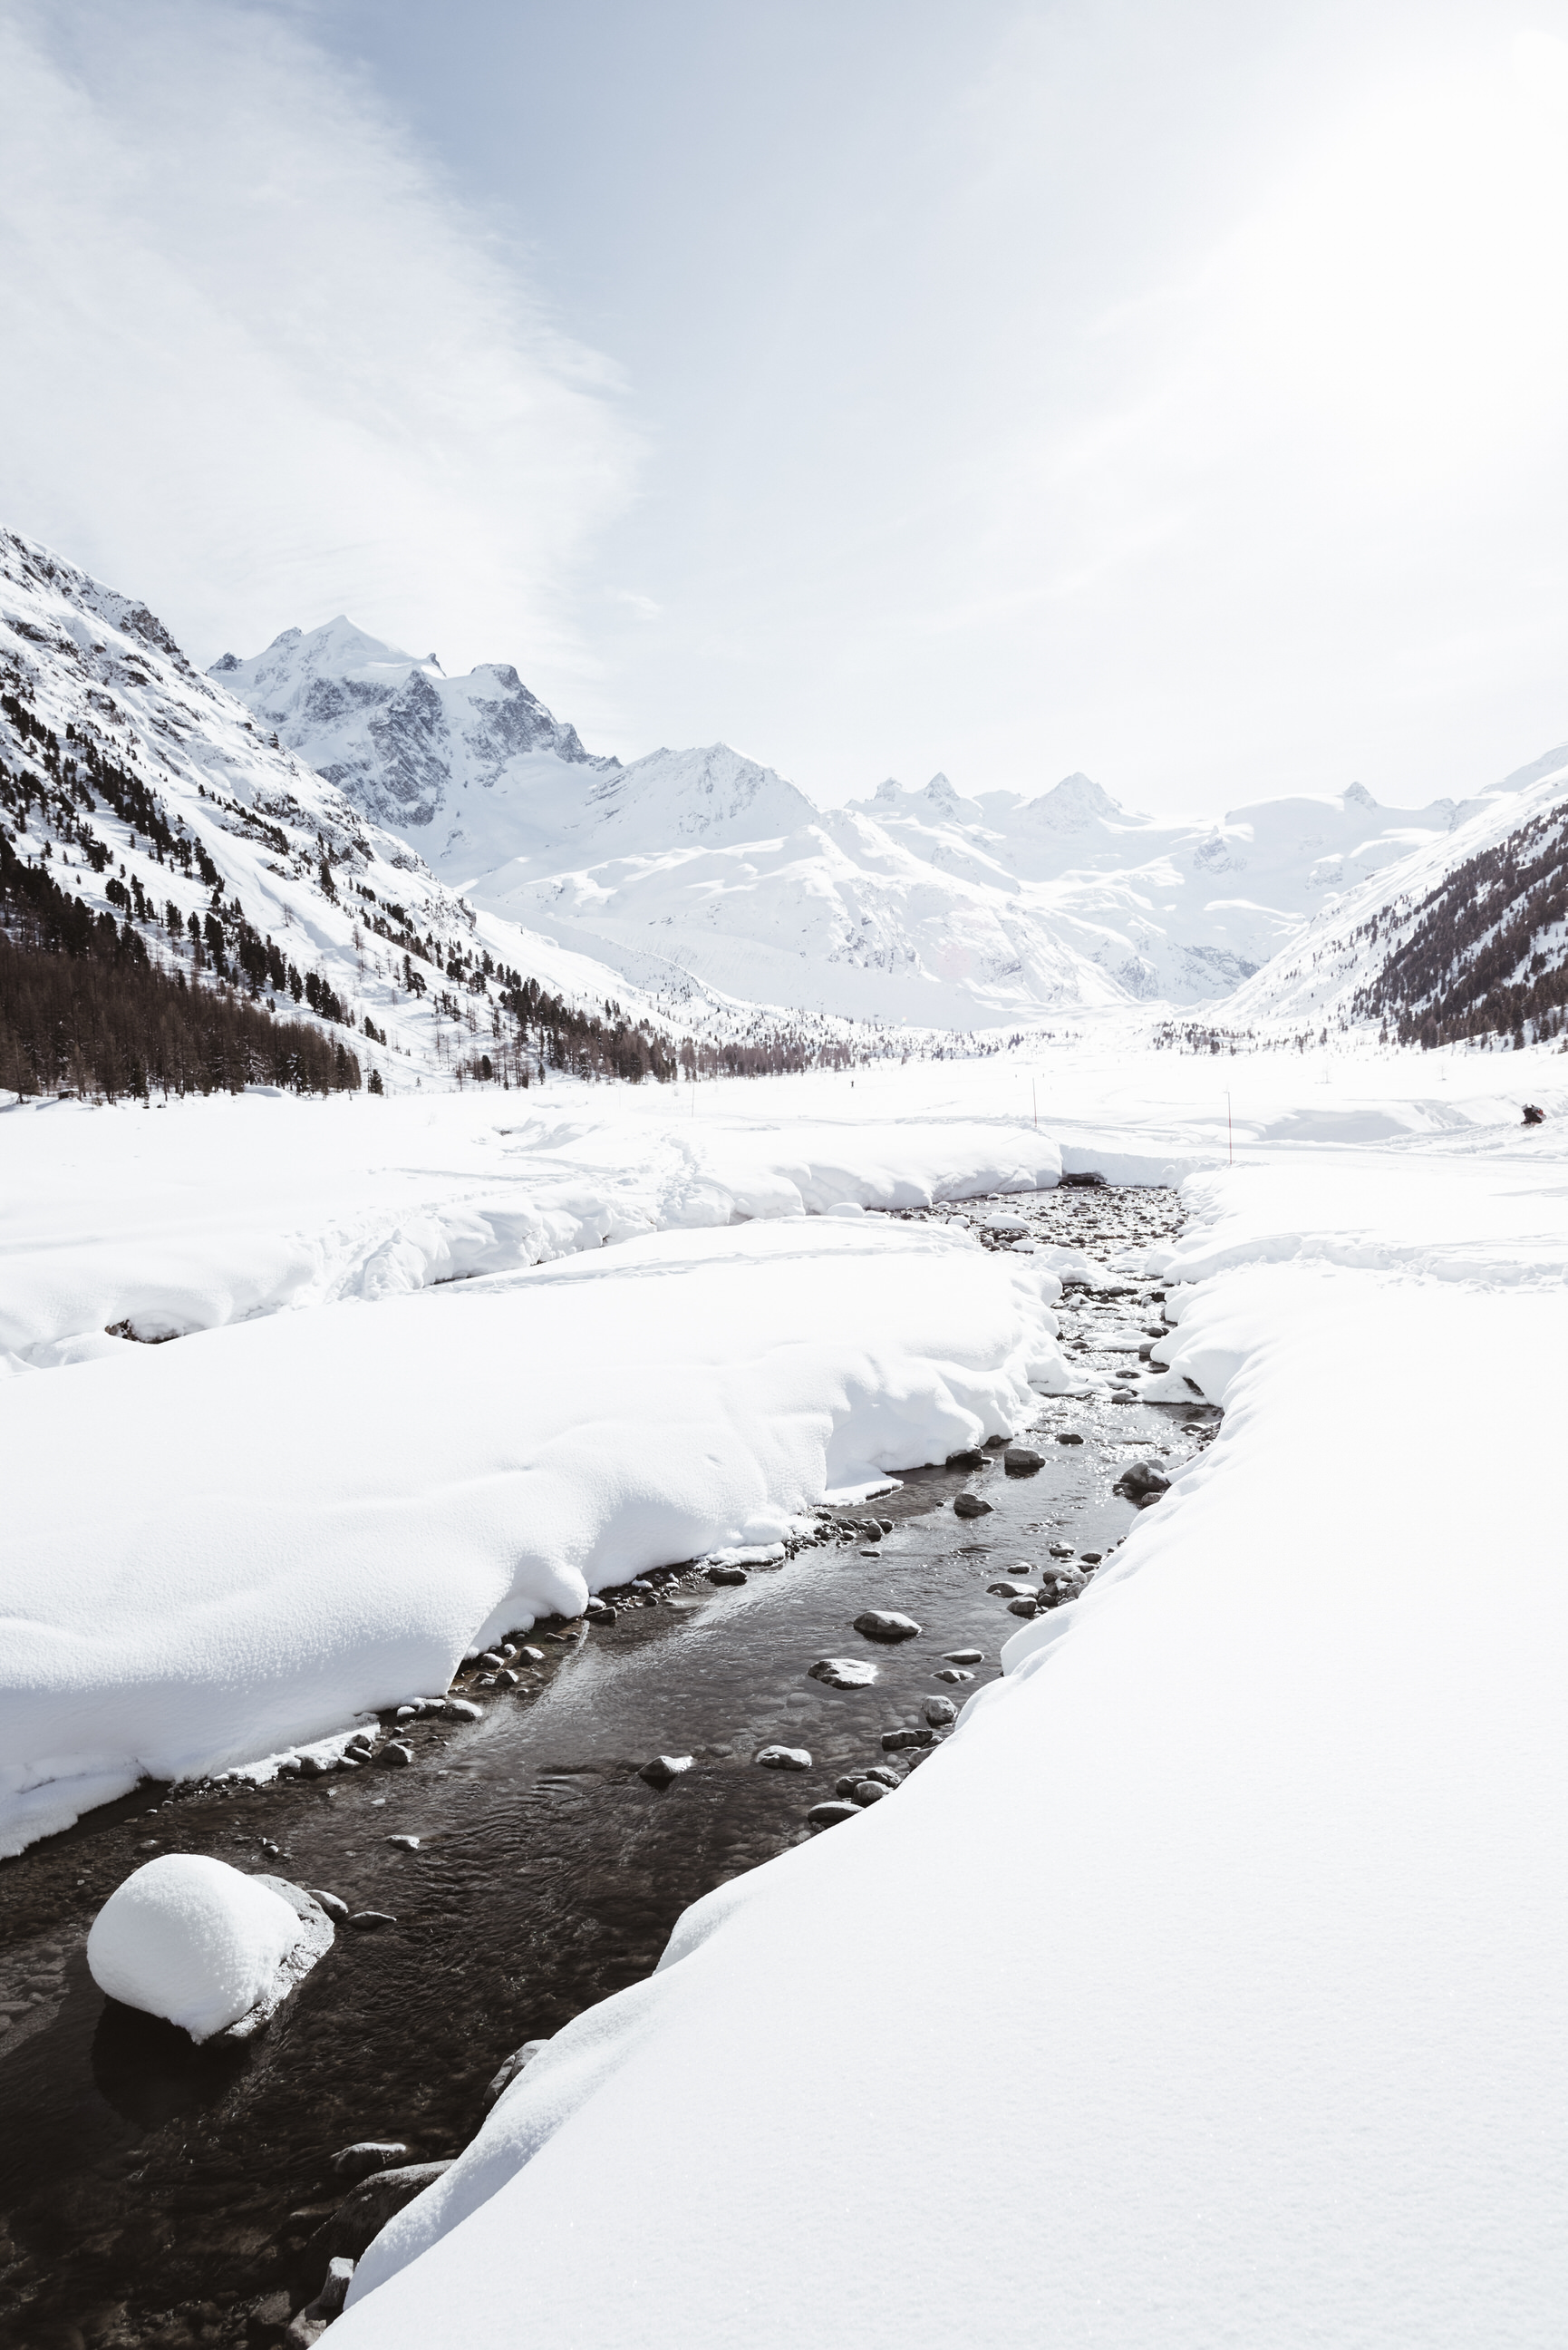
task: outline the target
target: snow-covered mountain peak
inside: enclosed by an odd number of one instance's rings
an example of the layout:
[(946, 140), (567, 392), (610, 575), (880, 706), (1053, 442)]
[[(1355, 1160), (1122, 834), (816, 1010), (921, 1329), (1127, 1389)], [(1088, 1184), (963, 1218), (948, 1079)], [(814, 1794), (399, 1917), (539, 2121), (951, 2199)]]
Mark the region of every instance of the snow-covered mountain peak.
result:
[(892, 777), (885, 780), (869, 798), (848, 804), (852, 810), (863, 811), (877, 823), (888, 818), (912, 820), (928, 825), (979, 825), (985, 821), (980, 803), (962, 795), (945, 773), (938, 771), (924, 786), (907, 789)]
[(684, 839), (754, 836), (793, 831), (820, 819), (820, 813), (804, 793), (775, 771), (721, 743), (683, 750), (660, 749), (608, 774), (588, 790), (587, 806), (597, 827), (611, 827), (617, 851), (625, 852), (634, 834), (639, 845), (657, 850)]
[(1122, 824), (1143, 821), (1130, 816), (1106, 791), (1083, 772), (1075, 772), (1058, 782), (1053, 788), (1024, 804), (1033, 820), (1062, 832), (1084, 830), (1097, 823), (1111, 822)]
[(262, 653), (243, 660), (229, 653), (209, 672), (292, 748), (374, 818), (412, 837), (442, 870), (481, 870), (515, 852), (518, 832), (538, 827), (532, 806), (541, 794), (574, 810), (582, 803), (582, 770), (616, 771), (617, 761), (591, 758), (572, 726), (559, 723), (508, 662), (490, 661), (462, 676), (447, 677), (434, 653), (419, 659), (362, 629), (343, 614), (312, 630), (285, 629)]
[(343, 614), (307, 632), (295, 626), (282, 631), (262, 653), (245, 660), (228, 651), (208, 672), (253, 707), (258, 694), (275, 703), (279, 718), (292, 713), (308, 695), (310, 684), (322, 681), (335, 681), (367, 690), (380, 702), (390, 699), (414, 671), (439, 680), (443, 674), (433, 654), (422, 660), (358, 628)]

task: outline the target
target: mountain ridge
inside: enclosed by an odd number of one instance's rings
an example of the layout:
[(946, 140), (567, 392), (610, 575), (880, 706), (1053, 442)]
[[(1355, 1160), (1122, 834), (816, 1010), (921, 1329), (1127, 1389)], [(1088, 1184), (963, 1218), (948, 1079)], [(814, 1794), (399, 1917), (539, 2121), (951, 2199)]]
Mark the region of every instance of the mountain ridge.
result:
[(1127, 808), (1082, 770), (1035, 794), (997, 788), (966, 794), (943, 772), (911, 789), (888, 777), (866, 797), (826, 808), (777, 771), (724, 743), (656, 750), (628, 763), (594, 757), (505, 663), (484, 663), (460, 680), (372, 639), (342, 617), (308, 634), (290, 629), (248, 664), (224, 656), (224, 681), (361, 807), (426, 841), (431, 867), (476, 902), (641, 982), (660, 960), (710, 989), (845, 1016), (961, 1027), (1158, 1002), (1219, 1005), (1246, 990), (1337, 903), (1441, 844), (1479, 815), (1501, 808), (1551, 767), (1551, 754), (1463, 801), (1444, 795), (1412, 809), (1383, 806), (1366, 786), (1255, 800), (1202, 817), (1158, 818)]
[(997, 789), (966, 796), (944, 773), (911, 791), (888, 777), (867, 798), (826, 809), (779, 772), (723, 743), (657, 750), (628, 763), (594, 757), (505, 663), (484, 663), (460, 679), (369, 636), (343, 616), (309, 633), (289, 629), (247, 663), (229, 654), (213, 673), (369, 814), (423, 842), (433, 868), (477, 902), (642, 979), (658, 955), (715, 990), (836, 1014), (961, 1027), (1126, 1003), (1218, 1002), (1249, 981), (1333, 898), (1454, 827), (1469, 805), (1441, 798), (1416, 810), (1382, 808), (1366, 789), (1255, 803), (1212, 818), (1160, 820), (1127, 809), (1082, 771), (1033, 795)]

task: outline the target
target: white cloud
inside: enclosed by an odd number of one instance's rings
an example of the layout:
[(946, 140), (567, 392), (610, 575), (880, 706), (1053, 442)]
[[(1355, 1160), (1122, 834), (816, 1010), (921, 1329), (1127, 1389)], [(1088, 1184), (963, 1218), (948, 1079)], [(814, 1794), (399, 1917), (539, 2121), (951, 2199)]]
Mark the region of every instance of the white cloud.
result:
[(531, 298), (516, 268), (410, 146), (369, 89), (279, 17), (210, 0), (161, 0), (132, 9), (68, 3), (0, 10), (0, 85), (5, 88), (5, 169), (0, 176), (0, 515), (157, 608), (197, 658), (256, 650), (286, 624), (311, 625), (346, 606), (363, 626), (424, 647), (434, 628), (448, 668), (497, 657), (568, 674), (585, 657), (561, 617), (594, 536), (630, 497), (639, 451), (612, 369), (559, 330)]

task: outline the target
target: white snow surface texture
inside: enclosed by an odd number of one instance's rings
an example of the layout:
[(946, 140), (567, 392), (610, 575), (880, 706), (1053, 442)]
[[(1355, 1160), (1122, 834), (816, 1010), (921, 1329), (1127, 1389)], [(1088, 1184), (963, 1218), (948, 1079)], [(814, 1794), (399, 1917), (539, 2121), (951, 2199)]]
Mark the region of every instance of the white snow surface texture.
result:
[(266, 1754), (346, 1725), (356, 1712), (445, 1686), (462, 1656), (549, 1611), (576, 1616), (597, 1587), (724, 1544), (775, 1542), (824, 1493), (1025, 1424), (1033, 1378), (1061, 1382), (1051, 1274), (928, 1227), (798, 1214), (719, 1230), (667, 1234), (431, 1293), (266, 1316), (160, 1347), (116, 1344), (114, 1357), (9, 1382), (0, 1419), (0, 1482), (8, 1497), (0, 1697), (0, 1851), (15, 1851), (149, 1774), (176, 1777)]
[(301, 1931), (297, 1914), (273, 1889), (215, 1858), (193, 1854), (167, 1854), (137, 1869), (110, 1895), (89, 1931), (86, 1956), (94, 1981), (108, 1996), (182, 2026), (198, 2044), (240, 2020), (264, 1998)]
[[(795, 2350), (803, 2341), (897, 2346), (940, 2331), (986, 2345), (1133, 2345), (1144, 2350), (1557, 2344), (1568, 2284), (1561, 2189), (1568, 2147), (1568, 1713), (1562, 1698), (1568, 1635), (1556, 1470), (1562, 1418), (1563, 1148), (1549, 1126), (1538, 1149), (1511, 1128), (1368, 1150), (1325, 1148), (1191, 1180), (1195, 1225), (1155, 1260), (1180, 1315), (1169, 1351), (1227, 1411), (1221, 1431), (1076, 1604), (1023, 1631), (951, 1739), (893, 1800), (716, 1890), (684, 1915), (655, 1977), (577, 2017), (520, 2074), (452, 2169), (389, 2224), (357, 2270), (339, 2350), (548, 2341), (576, 2350), (635, 2335), (645, 2350)], [(510, 2262), (527, 2246), (528, 2293), (517, 2300)]]
[(271, 1313), (352, 1300), (377, 1303), (453, 1279), (519, 1268), (670, 1229), (696, 1230), (850, 1204), (889, 1209), (1055, 1183), (1063, 1163), (1054, 1140), (1024, 1122), (976, 1111), (948, 1117), (848, 1116), (849, 1088), (818, 1089), (815, 1116), (739, 1111), (727, 1090), (704, 1088), (691, 1112), (665, 1089), (588, 1088), (558, 1082), (544, 1112), (530, 1112), (531, 1095), (396, 1101), (342, 1096), (325, 1103), (253, 1097), (106, 1111), (66, 1103), (3, 1111), (4, 1175), (0, 1177), (0, 1376), (127, 1355), (111, 1325), (153, 1341)]

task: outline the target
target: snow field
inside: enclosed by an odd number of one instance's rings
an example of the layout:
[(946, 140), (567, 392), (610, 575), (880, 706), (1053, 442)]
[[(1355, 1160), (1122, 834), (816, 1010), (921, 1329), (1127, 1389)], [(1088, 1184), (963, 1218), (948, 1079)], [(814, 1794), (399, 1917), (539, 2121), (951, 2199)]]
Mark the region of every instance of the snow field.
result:
[(717, 1230), (656, 1235), (548, 1266), (363, 1306), (275, 1315), (9, 1386), (0, 1420), (0, 1477), (9, 1498), (0, 1697), (0, 1850), (15, 1851), (147, 1775), (182, 1777), (272, 1753), (448, 1680), (462, 1655), (551, 1611), (575, 1616), (598, 1586), (724, 1544), (776, 1543), (821, 1495), (1024, 1425), (1034, 1408), (1030, 1382), (1065, 1377), (1054, 1339), (1055, 1277), (959, 1234), (878, 1219), (794, 1216)]
[(772, 1120), (733, 1087), (702, 1088), (701, 1116), (664, 1088), (634, 1111), (620, 1090), (556, 1084), (541, 1096), (312, 1102), (251, 1097), (105, 1110), (71, 1103), (26, 1107), (0, 1116), (5, 1167), (0, 1199), (0, 1371), (52, 1368), (128, 1355), (118, 1324), (150, 1340), (207, 1329), (272, 1312), (358, 1299), (377, 1303), (444, 1281), (529, 1265), (667, 1229), (701, 1229), (849, 1204), (889, 1208), (1054, 1183), (1062, 1163), (1052, 1138), (1014, 1118), (921, 1118), (914, 1102), (901, 1114), (852, 1121), (853, 1091), (818, 1097), (839, 1114)]
[[(567, 2350), (618, 2338), (630, 2308), (649, 2350), (847, 2341), (889, 2349), (937, 2328), (990, 2345), (1138, 2344), (1141, 2350), (1555, 2344), (1568, 2277), (1558, 2192), (1568, 2137), (1568, 1883), (1556, 1862), (1568, 1831), (1568, 1611), (1553, 1484), (1561, 1413), (1560, 1160), (1523, 1175), (1500, 1143), (1490, 1183), (1409, 1158), (1381, 1190), (1325, 1153), (1319, 1184), (1251, 1167), (1194, 1187), (1201, 1222), (1168, 1250), (1187, 1346), (1226, 1422), (1079, 1601), (1010, 1643), (1007, 1673), (893, 1801), (718, 1889), (681, 1918), (657, 1975), (573, 2021), (511, 2086), (452, 2171), (389, 2223), (357, 2271), (341, 2348), (552, 2339)], [(1392, 1253), (1412, 1229), (1427, 1254), (1360, 1267), (1282, 1243), (1304, 1201), (1317, 1237)], [(1489, 1197), (1511, 1254), (1479, 1269), (1468, 1252)], [(583, 2213), (607, 2209), (618, 2222), (581, 2260)], [(1515, 1250), (1532, 1214), (1542, 1240), (1530, 1281)], [(529, 2246), (528, 2293), (516, 2302), (507, 2262)]]

